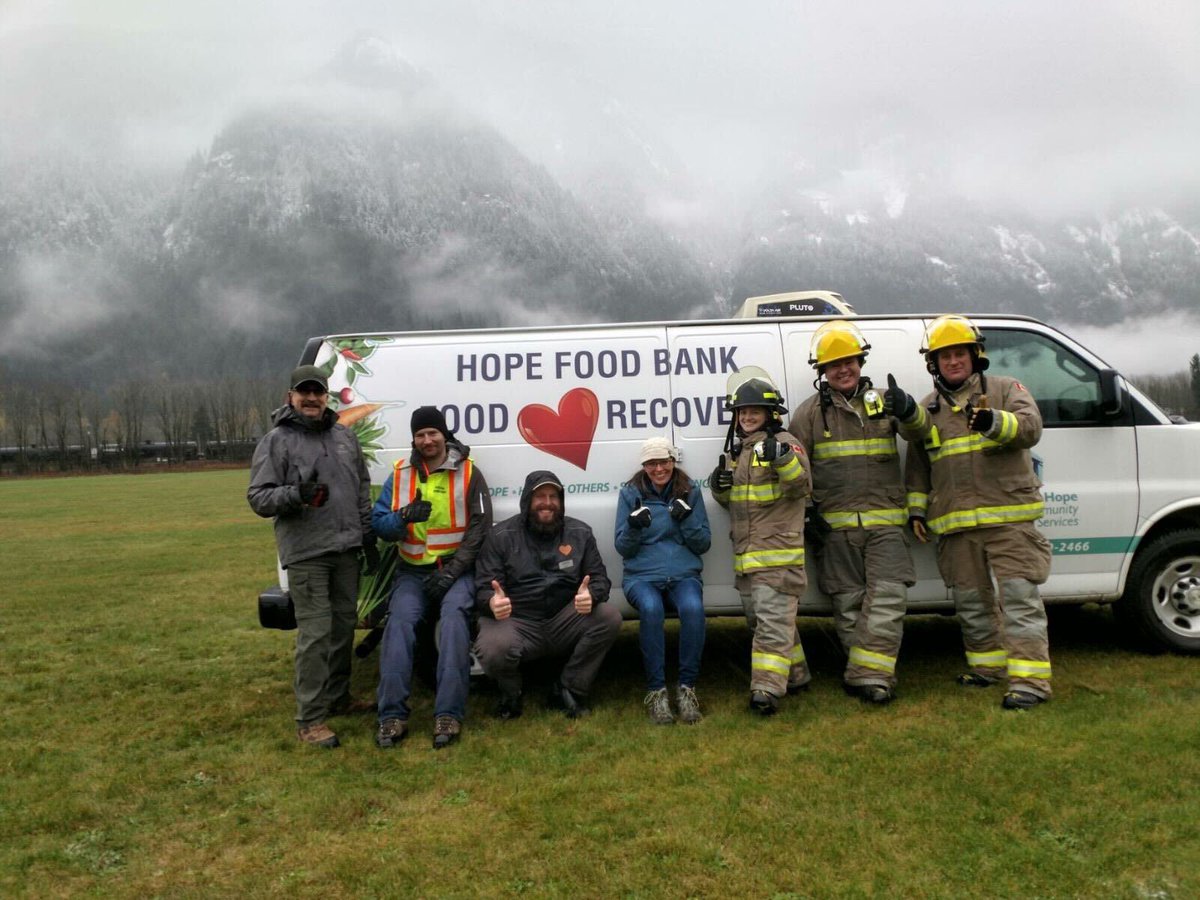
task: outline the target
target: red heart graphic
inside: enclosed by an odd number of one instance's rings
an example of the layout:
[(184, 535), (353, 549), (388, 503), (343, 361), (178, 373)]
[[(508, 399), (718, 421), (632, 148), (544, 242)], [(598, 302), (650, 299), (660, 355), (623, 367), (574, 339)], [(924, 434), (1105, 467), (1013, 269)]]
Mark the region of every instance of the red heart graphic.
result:
[(558, 412), (542, 404), (531, 404), (522, 408), (518, 415), (517, 422), (519, 433), (531, 446), (585, 469), (599, 416), (599, 404), (596, 395), (587, 388), (575, 388), (563, 395), (558, 404)]

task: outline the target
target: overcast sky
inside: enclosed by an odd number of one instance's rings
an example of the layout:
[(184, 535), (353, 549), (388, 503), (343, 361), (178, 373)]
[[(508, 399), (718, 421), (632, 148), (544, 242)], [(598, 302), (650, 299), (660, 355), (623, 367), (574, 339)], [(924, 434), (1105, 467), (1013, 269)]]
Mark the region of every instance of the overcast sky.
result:
[(975, 199), (1016, 203), (1039, 213), (1101, 211), (1109, 204), (1169, 203), (1197, 196), (1200, 178), (1200, 4), (1194, 0), (930, 2), (733, 2), (618, 0), (614, 2), (341, 0), (337, 2), (257, 0), (2, 0), (0, 11), (0, 140), (10, 153), (56, 140), (171, 165), (202, 149), (237, 110), (295, 87), (357, 32), (374, 32), (436, 78), (466, 105), (487, 114), (525, 148), (550, 160), (551, 124), (568, 107), (582, 115), (613, 98), (701, 182), (735, 191), (751, 186), (765, 163), (797, 155), (835, 165), (847, 147), (871, 146), (881, 163), (933, 175)]

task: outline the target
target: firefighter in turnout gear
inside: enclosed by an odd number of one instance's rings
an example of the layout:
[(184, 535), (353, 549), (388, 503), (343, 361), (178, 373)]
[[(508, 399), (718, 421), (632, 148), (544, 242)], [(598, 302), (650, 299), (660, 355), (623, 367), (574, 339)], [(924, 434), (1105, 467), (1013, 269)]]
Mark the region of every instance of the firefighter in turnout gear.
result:
[(756, 367), (746, 367), (729, 378), (726, 408), (734, 412), (725, 450), (709, 481), (714, 499), (729, 511), (734, 557), (735, 581), (752, 633), (750, 708), (766, 716), (775, 713), (784, 694), (808, 683), (810, 676), (796, 626), (797, 605), (806, 585), (803, 528), (806, 499), (812, 489), (804, 447), (782, 427), (783, 398), (766, 372)]
[(831, 597), (837, 633), (848, 658), (843, 680), (847, 692), (871, 703), (886, 704), (894, 698), (897, 658), (902, 636), (908, 588), (915, 583), (915, 573), (905, 540), (905, 491), (896, 442), (897, 432), (907, 440), (918, 439), (926, 420), (925, 411), (888, 376), (888, 391), (879, 391), (860, 373), (870, 347), (856, 326), (843, 320), (825, 324), (813, 335), (809, 363), (817, 370), (816, 393), (801, 404), (791, 419), (789, 430), (798, 437), (812, 463), (813, 501), (809, 511), (808, 542), (816, 554), (816, 572), (822, 590)]
[[(937, 560), (940, 572), (951, 592), (962, 628), (968, 669), (958, 680), (962, 685), (986, 687), (1007, 677), (1008, 689), (1001, 703), (1005, 709), (1027, 709), (1051, 698), (1051, 675), (1045, 610), (1037, 588), (1049, 578), (1051, 545), (1033, 524), (1043, 515), (1043, 502), (1030, 451), (1042, 435), (1042, 419), (1034, 398), (1021, 383), (1010, 377), (984, 374), (988, 366), (980, 330), (963, 316), (941, 316), (929, 324), (922, 349), (935, 389), (922, 403), (928, 414), (923, 443), (913, 445), (906, 471), (910, 520), (919, 539), (928, 541), (928, 532), (938, 536)], [(993, 590), (992, 574), (999, 586)]]

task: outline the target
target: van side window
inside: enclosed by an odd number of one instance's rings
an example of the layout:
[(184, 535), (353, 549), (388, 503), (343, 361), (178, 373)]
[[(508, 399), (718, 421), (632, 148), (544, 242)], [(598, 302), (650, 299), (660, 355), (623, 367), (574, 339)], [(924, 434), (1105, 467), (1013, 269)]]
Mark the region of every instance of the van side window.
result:
[(1045, 426), (1089, 424), (1100, 424), (1105, 420), (1101, 414), (1101, 393), (1098, 370), (1071, 351), (1043, 335), (1018, 330), (984, 329), (986, 354), (992, 363), (988, 371), (1017, 378), (1034, 396), (1041, 412)]

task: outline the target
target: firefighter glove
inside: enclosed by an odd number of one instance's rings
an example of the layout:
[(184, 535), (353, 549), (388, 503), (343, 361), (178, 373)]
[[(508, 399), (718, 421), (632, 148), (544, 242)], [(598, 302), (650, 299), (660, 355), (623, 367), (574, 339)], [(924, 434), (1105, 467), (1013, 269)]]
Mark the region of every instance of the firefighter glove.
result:
[(304, 482), (299, 485), (299, 491), (301, 500), (304, 505), (312, 507), (320, 507), (325, 503), (329, 496), (329, 491), (328, 486), (322, 483), (314, 482)]
[(713, 490), (721, 492), (729, 491), (733, 485), (733, 472), (725, 466), (724, 458), (721, 457), (716, 467), (713, 471), (710, 477), (710, 485)]
[(629, 513), (628, 521), (631, 526), (635, 528), (642, 529), (649, 527), (651, 523), (651, 513), (649, 508), (643, 505)]
[(814, 504), (807, 507), (805, 512), (804, 531), (805, 541), (815, 547), (822, 545), (828, 535), (833, 529), (822, 516), (817, 506)]
[(426, 576), (423, 581), (423, 592), (428, 600), (436, 602), (441, 600), (455, 582), (456, 578), (453, 574), (445, 569), (441, 569)]
[(884, 395), (884, 410), (887, 415), (896, 417), (903, 421), (909, 419), (915, 411), (916, 403), (912, 396), (899, 387), (893, 375), (888, 373), (888, 387)]
[(406, 524), (424, 522), (430, 518), (432, 511), (432, 504), (428, 501), (422, 500), (420, 490), (418, 489), (412, 502), (399, 510), (400, 520)]
[(992, 427), (994, 420), (994, 411), (990, 408), (974, 408), (971, 411), (968, 423), (970, 430), (977, 432), (988, 432)]
[(778, 460), (791, 451), (790, 445), (780, 442), (773, 434), (758, 444), (755, 448), (756, 455), (764, 462), (773, 462)]
[(692, 514), (692, 508), (686, 501), (681, 498), (677, 498), (670, 503), (669, 511), (672, 518), (676, 521), (682, 521)]

